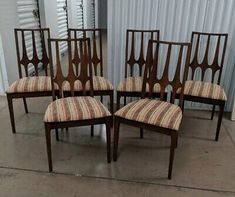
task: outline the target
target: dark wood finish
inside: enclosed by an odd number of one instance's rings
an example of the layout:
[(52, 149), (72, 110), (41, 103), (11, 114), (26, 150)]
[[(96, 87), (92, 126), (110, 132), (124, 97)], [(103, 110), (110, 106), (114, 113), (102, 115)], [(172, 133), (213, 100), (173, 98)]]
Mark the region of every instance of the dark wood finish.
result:
[[(160, 95), (160, 100), (165, 101), (165, 92), (171, 93), (171, 97), (170, 102), (175, 104), (176, 96), (176, 92), (180, 87), (183, 91), (188, 72), (190, 57), (190, 53), (191, 47), (190, 43), (179, 43), (158, 41), (150, 40), (148, 46), (146, 65), (144, 73), (144, 78), (141, 95), (142, 98), (148, 97), (149, 98), (153, 98), (153, 87), (155, 83), (159, 84), (161, 88)], [(114, 141), (113, 158), (115, 162), (117, 159), (118, 146), (119, 136), (119, 131), (120, 123), (128, 124), (133, 126), (155, 131), (164, 134), (171, 136), (170, 158), (169, 162), (168, 177), (170, 180), (172, 176), (172, 172), (175, 148), (177, 147), (178, 131), (164, 128), (152, 125), (115, 116), (114, 137)], [(178, 64), (174, 65), (175, 71), (173, 79), (170, 79), (169, 73), (170, 65), (170, 61), (172, 54), (172, 48), (178, 48), (179, 53), (178, 54), (177, 63)], [(164, 65), (160, 65), (159, 59), (159, 51), (162, 45), (163, 46), (167, 47)], [(179, 102), (179, 106), (182, 107), (183, 99), (183, 92), (181, 92)], [(159, 68), (163, 68), (163, 74), (159, 77), (158, 75), (160, 71)], [(149, 85), (149, 92), (146, 92), (146, 86), (147, 82)], [(168, 86), (171, 86), (172, 91), (167, 90)], [(165, 56), (162, 54), (161, 58)]]
[[(53, 96), (53, 100), (56, 100), (58, 98), (63, 98), (67, 96), (76, 96), (76, 93), (74, 89), (74, 82), (78, 80), (82, 83), (82, 90), (79, 95), (88, 96), (94, 96), (93, 87), (92, 75), (91, 52), (91, 46), (89, 38), (82, 38), (80, 39), (49, 39), (50, 66), (50, 72), (51, 72), (53, 88), (52, 87)], [(87, 125), (104, 124), (106, 125), (107, 145), (107, 160), (109, 164), (111, 161), (110, 153), (111, 143), (111, 137), (112, 115), (107, 117), (85, 120), (70, 121), (60, 122), (44, 122), (45, 126), (47, 150), (49, 170), (51, 172), (53, 169), (52, 165), (51, 144), (51, 138), (50, 134), (52, 129), (66, 128), (66, 130), (70, 127), (85, 126)], [(66, 76), (63, 72), (60, 58), (60, 51), (59, 44), (62, 42), (68, 42), (68, 73)], [(63, 88), (64, 82), (68, 82), (70, 86), (70, 93), (64, 92)], [(73, 65), (79, 64), (79, 70), (78, 74), (75, 73)], [(90, 90), (86, 92), (85, 87), (87, 82), (90, 82)], [(56, 93), (55, 86), (59, 86), (58, 87), (59, 96), (57, 98)], [(54, 63), (52, 56), (54, 50), (55, 52), (55, 61)], [(54, 70), (53, 65), (56, 66), (56, 72), (54, 75)]]
[[(147, 50), (145, 50), (145, 47), (148, 43), (149, 39), (154, 40), (159, 40), (160, 38), (160, 31), (158, 30), (145, 30), (127, 29), (126, 35), (126, 39), (125, 60), (125, 78), (135, 76), (136, 67), (137, 65), (138, 71), (138, 76), (143, 76), (143, 72), (146, 62), (146, 54)], [(141, 92), (127, 92), (117, 91), (117, 111), (120, 107), (120, 103), (121, 97), (124, 97), (124, 105), (126, 105), (126, 98), (129, 97), (141, 97)], [(160, 95), (156, 94), (156, 98)], [(138, 54), (136, 53), (139, 52)]]
[[(46, 77), (48, 74), (47, 70), (48, 72), (49, 59), (48, 52), (46, 47), (47, 43), (47, 39), (50, 38), (50, 32), (48, 28), (41, 28), (43, 29), (38, 28), (38, 29), (14, 29), (17, 57), (18, 66), (19, 78), (25, 77), (23, 76), (29, 77), (28, 69), (29, 65), (33, 65), (34, 67), (34, 75), (37, 76), (39, 75), (39, 64), (42, 64), (43, 68), (45, 68), (45, 73)], [(27, 105), (26, 98), (33, 97), (38, 97), (51, 96), (53, 92), (49, 91), (44, 91), (46, 92), (34, 92), (12, 93), (7, 93), (7, 97), (10, 117), (11, 121), (12, 131), (14, 134), (16, 131), (14, 118), (13, 99), (19, 98), (23, 98), (24, 108), (25, 108), (25, 112), (28, 113), (28, 109)], [(29, 59), (26, 47), (26, 35), (31, 35), (32, 40), (31, 40), (33, 55), (32, 59)], [(40, 37), (41, 41), (42, 56), (43, 57), (39, 58), (37, 52), (36, 40), (35, 37), (37, 33)]]
[[(94, 76), (99, 76), (103, 77), (103, 55), (102, 36), (102, 29), (74, 29), (71, 28), (67, 31), (69, 31), (69, 38), (75, 39), (80, 38), (85, 38), (89, 37), (91, 40), (91, 59)], [(109, 96), (110, 98), (110, 111), (113, 115), (113, 97), (114, 91), (112, 90), (104, 90), (100, 91), (94, 90), (94, 95), (97, 96), (101, 96), (101, 103), (103, 100), (103, 96)], [(75, 64), (76, 74), (78, 74), (78, 68), (79, 70), (78, 64)], [(75, 62), (74, 58), (73, 61), (74, 62)]]
[[(154, 40), (159, 40), (160, 38), (160, 31), (158, 30), (143, 30), (131, 29), (127, 29), (126, 34), (126, 39), (125, 60), (125, 78), (135, 76), (135, 72), (137, 68), (138, 70), (138, 76), (143, 76), (143, 72), (145, 67), (146, 61), (147, 50), (145, 50), (145, 47), (148, 43), (149, 39)], [(124, 105), (126, 105), (127, 101), (127, 97), (141, 97), (141, 92), (133, 92), (121, 91), (117, 91), (117, 102), (116, 109), (117, 111), (120, 107), (120, 103), (122, 96), (124, 99)], [(143, 138), (143, 129), (140, 129), (140, 138)], [(152, 93), (156, 96), (154, 97), (159, 97), (159, 93)]]
[[(205, 80), (206, 72), (211, 69), (211, 78), (210, 82), (213, 83), (220, 84), (226, 50), (228, 34), (223, 33), (210, 33), (196, 32), (192, 32), (191, 40), (191, 44), (195, 47), (194, 53), (190, 54), (192, 59), (190, 63), (190, 67), (191, 73), (188, 77), (189, 80), (198, 80), (203, 81)], [(215, 106), (218, 105), (219, 107), (219, 114), (216, 133), (215, 140), (218, 141), (220, 128), (224, 109), (225, 101), (220, 101), (212, 99), (196, 97), (194, 96), (185, 95), (184, 100), (196, 102), (209, 104), (213, 105), (212, 113), (210, 118), (213, 119), (215, 110)], [(211, 64), (208, 59), (209, 55), (209, 52), (212, 46), (211, 43), (212, 39), (216, 40), (216, 45), (213, 57), (214, 57)], [(203, 49), (205, 50), (202, 62), (198, 60), (199, 53), (203, 51)], [(197, 76), (195, 71), (199, 69), (201, 72), (200, 77), (196, 78)], [(204, 40), (204, 43), (202, 39), (206, 40), (206, 43)], [(202, 44), (207, 43), (204, 45)]]

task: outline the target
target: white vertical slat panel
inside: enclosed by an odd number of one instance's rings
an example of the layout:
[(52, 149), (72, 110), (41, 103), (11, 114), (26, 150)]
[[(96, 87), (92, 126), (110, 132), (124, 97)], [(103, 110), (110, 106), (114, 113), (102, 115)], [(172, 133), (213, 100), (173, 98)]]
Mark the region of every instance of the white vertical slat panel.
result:
[(0, 95), (5, 95), (5, 91), (9, 85), (8, 82), (7, 77), (6, 66), (4, 54), (2, 43), (2, 38), (0, 33)]
[(85, 28), (94, 28), (95, 26), (95, 0), (85, 0), (83, 1), (84, 7), (84, 24)]
[(108, 74), (115, 87), (124, 76), (125, 44), (126, 28), (147, 29), (160, 29), (160, 40), (185, 41), (190, 41), (191, 33), (193, 31), (216, 32), (228, 32), (229, 36), (227, 50), (222, 78), (222, 83), (229, 98), (226, 107), (227, 110), (231, 110), (234, 96), (235, 82), (235, 78), (232, 73), (234, 68), (235, 60), (234, 56), (235, 52), (235, 23), (234, 16), (235, 0), (151, 0), (109, 0), (108, 3), (108, 59)]
[(83, 0), (77, 0), (76, 5), (76, 9), (77, 23), (77, 28), (84, 28), (84, 18), (83, 13), (84, 15), (83, 10)]
[[(57, 0), (57, 8), (58, 24), (58, 37), (61, 38), (68, 38), (68, 26), (67, 9), (66, 0)], [(60, 52), (63, 53), (67, 50), (67, 43), (65, 42), (61, 42), (60, 45)]]
[(95, 6), (95, 0), (92, 0), (91, 5), (91, 14), (92, 14), (91, 27), (94, 28), (96, 27), (95, 19), (96, 21), (95, 16), (96, 16), (95, 13), (95, 8), (96, 4)]
[[(39, 12), (38, 8), (38, 4), (37, 0), (18, 0), (17, 2), (17, 6), (18, 16), (19, 20), (20, 28), (39, 28), (40, 26)], [(31, 59), (33, 55), (32, 44), (32, 34), (29, 32), (25, 34), (26, 46), (27, 53), (29, 58)], [(41, 39), (39, 33), (36, 33), (35, 36), (37, 51), (38, 57), (41, 58), (42, 54), (41, 43)], [(35, 70), (34, 69), (33, 65), (29, 65), (28, 69), (30, 74), (31, 73)]]

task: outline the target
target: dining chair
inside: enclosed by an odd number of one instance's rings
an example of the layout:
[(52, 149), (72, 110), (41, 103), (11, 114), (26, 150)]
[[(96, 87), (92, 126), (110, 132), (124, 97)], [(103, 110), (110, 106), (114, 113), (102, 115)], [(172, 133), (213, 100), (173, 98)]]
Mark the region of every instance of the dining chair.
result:
[[(182, 118), (182, 113), (183, 91), (181, 91), (178, 106), (175, 102), (178, 88), (184, 90), (185, 81), (188, 73), (191, 45), (190, 43), (181, 43), (150, 40), (148, 44), (147, 60), (145, 69), (141, 95), (141, 99), (131, 102), (114, 113), (114, 137), (113, 160), (117, 161), (118, 151), (119, 133), (120, 123), (131, 125), (137, 127), (143, 128), (164, 134), (169, 135), (171, 139), (170, 154), (168, 173), (168, 178), (171, 179), (174, 156), (174, 152), (177, 145), (178, 135), (179, 130)], [(154, 84), (160, 85), (160, 99), (153, 98)], [(165, 94), (166, 90), (171, 96), (170, 102), (165, 101)], [(149, 90), (146, 92), (146, 85), (149, 84)]]
[[(104, 68), (103, 59), (103, 42), (102, 29), (81, 29), (69, 28), (68, 30), (69, 34), (69, 38), (75, 39), (78, 38), (85, 38), (87, 37), (91, 39), (91, 58), (93, 73), (93, 80), (94, 96), (101, 96), (101, 101), (103, 104), (103, 96), (109, 96), (110, 98), (110, 111), (112, 115), (113, 113), (113, 98), (114, 90), (113, 86), (109, 80), (104, 77), (104, 73), (103, 72)], [(91, 136), (94, 136), (94, 126), (91, 126)], [(76, 74), (78, 74), (78, 65), (75, 63), (74, 65), (76, 70)], [(74, 90), (77, 92), (81, 91), (80, 89), (76, 89), (78, 90)], [(87, 87), (87, 91), (89, 91), (89, 87)], [(74, 63), (77, 60), (73, 60)], [(68, 90), (70, 89), (68, 88), (64, 88)]]
[[(69, 33), (69, 37), (73, 39), (79, 38), (85, 38), (87, 37), (91, 39), (91, 58), (93, 73), (93, 80), (94, 96), (101, 96), (101, 102), (103, 102), (103, 96), (107, 96), (106, 95), (110, 97), (110, 112), (113, 113), (113, 94), (114, 90), (113, 86), (109, 80), (104, 77), (104, 73), (103, 52), (103, 40), (102, 29), (75, 29), (69, 28), (71, 29), (68, 29)], [(76, 74), (78, 74), (78, 68), (76, 64), (74, 64), (76, 68)], [(81, 91), (79, 90), (74, 90), (77, 91)]]
[[(50, 173), (53, 169), (52, 164), (51, 141), (51, 130), (54, 129), (101, 124), (106, 124), (107, 150), (107, 161), (111, 162), (110, 156), (111, 136), (110, 131), (112, 123), (112, 115), (101, 102), (93, 97), (93, 87), (91, 57), (91, 46), (89, 37), (82, 39), (50, 39), (49, 43), (50, 63), (51, 79), (53, 98), (54, 101), (48, 106), (44, 116), (44, 120), (46, 140), (48, 160), (49, 169)], [(68, 74), (62, 71), (62, 65), (60, 55), (60, 51), (59, 44), (62, 42), (68, 42)], [(67, 98), (63, 88), (67, 86), (69, 84), (71, 94)], [(77, 75), (73, 65), (79, 65), (78, 75)], [(80, 95), (74, 95), (77, 88), (81, 89)], [(55, 94), (56, 86), (58, 89), (58, 98)], [(89, 91), (85, 88), (89, 85)], [(54, 64), (56, 68), (52, 68)], [(54, 70), (56, 70), (54, 75)]]
[[(146, 47), (148, 43), (149, 39), (160, 40), (160, 30), (143, 30), (131, 29), (127, 29), (126, 34), (126, 40), (125, 63), (125, 78), (118, 84), (117, 91), (117, 101), (116, 110), (120, 109), (120, 103), (122, 96), (124, 99), (124, 106), (127, 102), (127, 97), (136, 98), (141, 97), (142, 88), (143, 80), (143, 72), (145, 67), (147, 51)], [(153, 96), (159, 97), (160, 88), (158, 84), (155, 84), (153, 92)], [(140, 128), (140, 138), (143, 138), (144, 134), (143, 128)], [(148, 91), (148, 83), (146, 87)]]
[[(217, 126), (215, 140), (218, 141), (225, 103), (227, 99), (226, 93), (220, 84), (227, 44), (228, 35), (229, 34), (196, 32), (192, 32), (191, 41), (193, 48), (191, 56), (192, 59), (189, 66), (189, 75), (185, 85), (184, 96), (184, 101), (190, 101), (213, 105), (211, 119), (213, 119), (214, 114), (216, 105), (219, 106), (219, 110)], [(199, 59), (200, 55), (203, 57), (201, 62)]]
[[(50, 76), (48, 76), (48, 70), (49, 58), (47, 48), (47, 39), (50, 38), (50, 32), (48, 28), (42, 28), (40, 29), (14, 29), (16, 48), (17, 59), (18, 65), (19, 79), (12, 83), (6, 91), (11, 122), (12, 132), (15, 133), (16, 131), (15, 125), (13, 103), (13, 99), (23, 98), (24, 108), (26, 113), (28, 113), (28, 109), (26, 99), (32, 97), (37, 97), (52, 96), (52, 92), (51, 81)], [(45, 71), (45, 75), (39, 77), (39, 72), (42, 67)]]
[[(117, 105), (116, 109), (118, 110), (120, 107), (120, 103), (121, 97), (124, 97), (124, 105), (126, 105), (126, 98), (129, 97), (141, 97), (142, 88), (143, 80), (143, 73), (146, 61), (146, 56), (147, 50), (145, 46), (147, 46), (149, 39), (159, 40), (160, 35), (160, 31), (158, 30), (145, 30), (127, 29), (126, 34), (126, 38), (125, 61), (125, 71), (124, 80), (123, 80), (118, 84), (117, 91)], [(158, 85), (156, 84), (154, 88), (153, 95), (159, 94), (160, 90)]]

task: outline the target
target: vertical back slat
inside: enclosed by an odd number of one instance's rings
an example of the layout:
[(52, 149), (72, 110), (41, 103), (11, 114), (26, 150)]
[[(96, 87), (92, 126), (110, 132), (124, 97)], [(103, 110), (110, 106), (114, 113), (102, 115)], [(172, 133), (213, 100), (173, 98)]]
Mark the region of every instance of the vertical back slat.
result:
[[(198, 68), (202, 69), (201, 70), (201, 75), (200, 79), (201, 81), (205, 80), (206, 71), (209, 69), (212, 71), (211, 80), (212, 83), (215, 83), (215, 76), (218, 70), (218, 77), (217, 84), (219, 84), (221, 79), (221, 77), (224, 61), (226, 51), (227, 41), (228, 34), (222, 33), (213, 33), (197, 32), (193, 32), (192, 35), (191, 43), (193, 46), (193, 43), (196, 42), (196, 47), (196, 49), (194, 53), (194, 57), (191, 63), (190, 62), (190, 66), (192, 70), (192, 75), (191, 79), (193, 80), (195, 77), (195, 70)], [(205, 52), (202, 63), (198, 62), (199, 41), (203, 38), (207, 38), (206, 49), (205, 47)], [(210, 41), (212, 37), (217, 38), (217, 42), (215, 50), (214, 58), (211, 65), (210, 63), (209, 65), (209, 58), (208, 60), (209, 52), (209, 51), (212, 46), (211, 42)], [(222, 37), (224, 37), (224, 42), (222, 47), (221, 41)], [(221, 61), (219, 64), (219, 57), (221, 53)], [(196, 41), (195, 40), (195, 37), (197, 37)]]
[[(91, 55), (92, 55), (91, 61), (94, 72), (94, 73), (97, 77), (99, 75), (103, 76), (103, 62), (102, 43), (102, 30), (100, 29), (68, 29), (69, 33), (71, 39), (75, 38), (75, 39), (77, 38), (77, 34), (81, 33), (83, 38), (85, 38), (89, 37), (91, 41), (92, 48), (91, 52), (92, 51)], [(75, 32), (73, 36), (71, 32)], [(99, 43), (99, 44), (97, 43), (98, 41)], [(98, 36), (99, 38), (96, 37)], [(76, 69), (78, 69), (77, 67)]]
[[(154, 88), (154, 85), (157, 84), (160, 86), (160, 100), (164, 101), (167, 91), (171, 93), (171, 98), (169, 102), (174, 103), (176, 99), (176, 95), (180, 89), (180, 98), (179, 105), (182, 107), (183, 94), (185, 81), (188, 74), (189, 65), (190, 61), (191, 45), (190, 43), (180, 43), (170, 42), (158, 41), (150, 40), (148, 46), (147, 59), (146, 65), (148, 65), (148, 68), (145, 68), (144, 75), (144, 79), (142, 89), (142, 99), (148, 93), (150, 99), (152, 97), (152, 93)], [(170, 61), (172, 53), (172, 47), (178, 48), (179, 52), (177, 58), (177, 60), (174, 66), (176, 69), (172, 80), (170, 80), (170, 76), (169, 69), (170, 66), (173, 62)], [(161, 55), (161, 57), (159, 55), (160, 48), (166, 46), (167, 48), (166, 55)], [(163, 65), (163, 73), (160, 79), (157, 75), (158, 71)], [(159, 58), (163, 58), (165, 57), (164, 63), (160, 64)], [(146, 92), (146, 87), (149, 83), (149, 90), (150, 91)], [(168, 86), (172, 87), (172, 91), (169, 91)], [(153, 53), (153, 61), (150, 59)], [(183, 71), (183, 79), (180, 78)], [(186, 55), (183, 56), (184, 50)], [(184, 56), (185, 61), (182, 60)], [(149, 77), (148, 72), (150, 72)]]
[[(148, 43), (146, 37), (147, 36), (152, 38), (150, 39), (154, 39), (154, 35), (156, 35), (156, 40), (159, 40), (159, 34), (160, 34), (159, 30), (138, 30), (128, 29), (126, 35), (126, 47), (125, 74), (125, 78), (129, 76), (133, 77), (135, 72), (136, 74), (135, 65), (139, 66), (138, 67), (138, 75), (141, 76), (143, 75), (143, 67), (145, 66), (146, 62), (147, 53), (145, 51), (144, 53), (144, 48)], [(137, 51), (139, 51), (138, 55)], [(129, 73), (128, 75), (128, 71), (129, 69)]]
[[(17, 57), (19, 73), (19, 77), (22, 78), (23, 76), (22, 70), (21, 66), (23, 66), (25, 71), (25, 76), (29, 77), (29, 72), (28, 74), (29, 68), (28, 68), (32, 63), (35, 73), (37, 77), (39, 73), (39, 63), (42, 63), (42, 65), (45, 70), (45, 74), (48, 75), (47, 71), (49, 62), (49, 58), (47, 53), (46, 44), (47, 46), (46, 41), (47, 41), (45, 37), (50, 38), (50, 32), (48, 28), (42, 28), (38, 29), (15, 29), (15, 37), (16, 45)], [(26, 33), (28, 33), (28, 35), (31, 35), (31, 39), (32, 53), (32, 59), (29, 59), (29, 54), (28, 56), (26, 41), (25, 37), (27, 36)], [(40, 37), (41, 49), (42, 53), (42, 57), (40, 59), (37, 50), (36, 38), (35, 33), (37, 32), (38, 32)], [(21, 47), (20, 49), (19, 36), (19, 32), (21, 35)]]

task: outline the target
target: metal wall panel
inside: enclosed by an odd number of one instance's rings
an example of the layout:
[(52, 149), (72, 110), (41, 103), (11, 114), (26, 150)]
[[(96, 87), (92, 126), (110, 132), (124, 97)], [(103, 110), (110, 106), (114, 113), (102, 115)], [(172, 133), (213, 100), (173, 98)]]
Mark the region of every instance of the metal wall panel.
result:
[[(57, 8), (58, 24), (58, 34), (59, 38), (68, 38), (68, 26), (67, 9), (67, 1), (65, 0), (57, 0)], [(60, 49), (61, 53), (65, 52), (67, 49), (67, 43), (65, 42), (61, 42), (60, 45)]]
[(77, 15), (76, 13), (77, 19), (77, 28), (84, 28), (84, 23), (83, 8), (83, 0), (77, 0), (76, 5), (76, 9), (77, 13), (76, 11)]
[(234, 99), (235, 79), (233, 71), (235, 62), (234, 54), (235, 54), (235, 18), (233, 10), (235, 9), (235, 0), (108, 0), (108, 74), (109, 78), (113, 83), (115, 87), (118, 85), (119, 81), (123, 79), (124, 75), (125, 40), (125, 33), (127, 28), (146, 29), (160, 29), (160, 40), (185, 41), (190, 41), (191, 33), (193, 31), (216, 32), (227, 32), (229, 35), (226, 55), (222, 77), (222, 84), (229, 98), (226, 107), (227, 110), (232, 110), (232, 104)]

